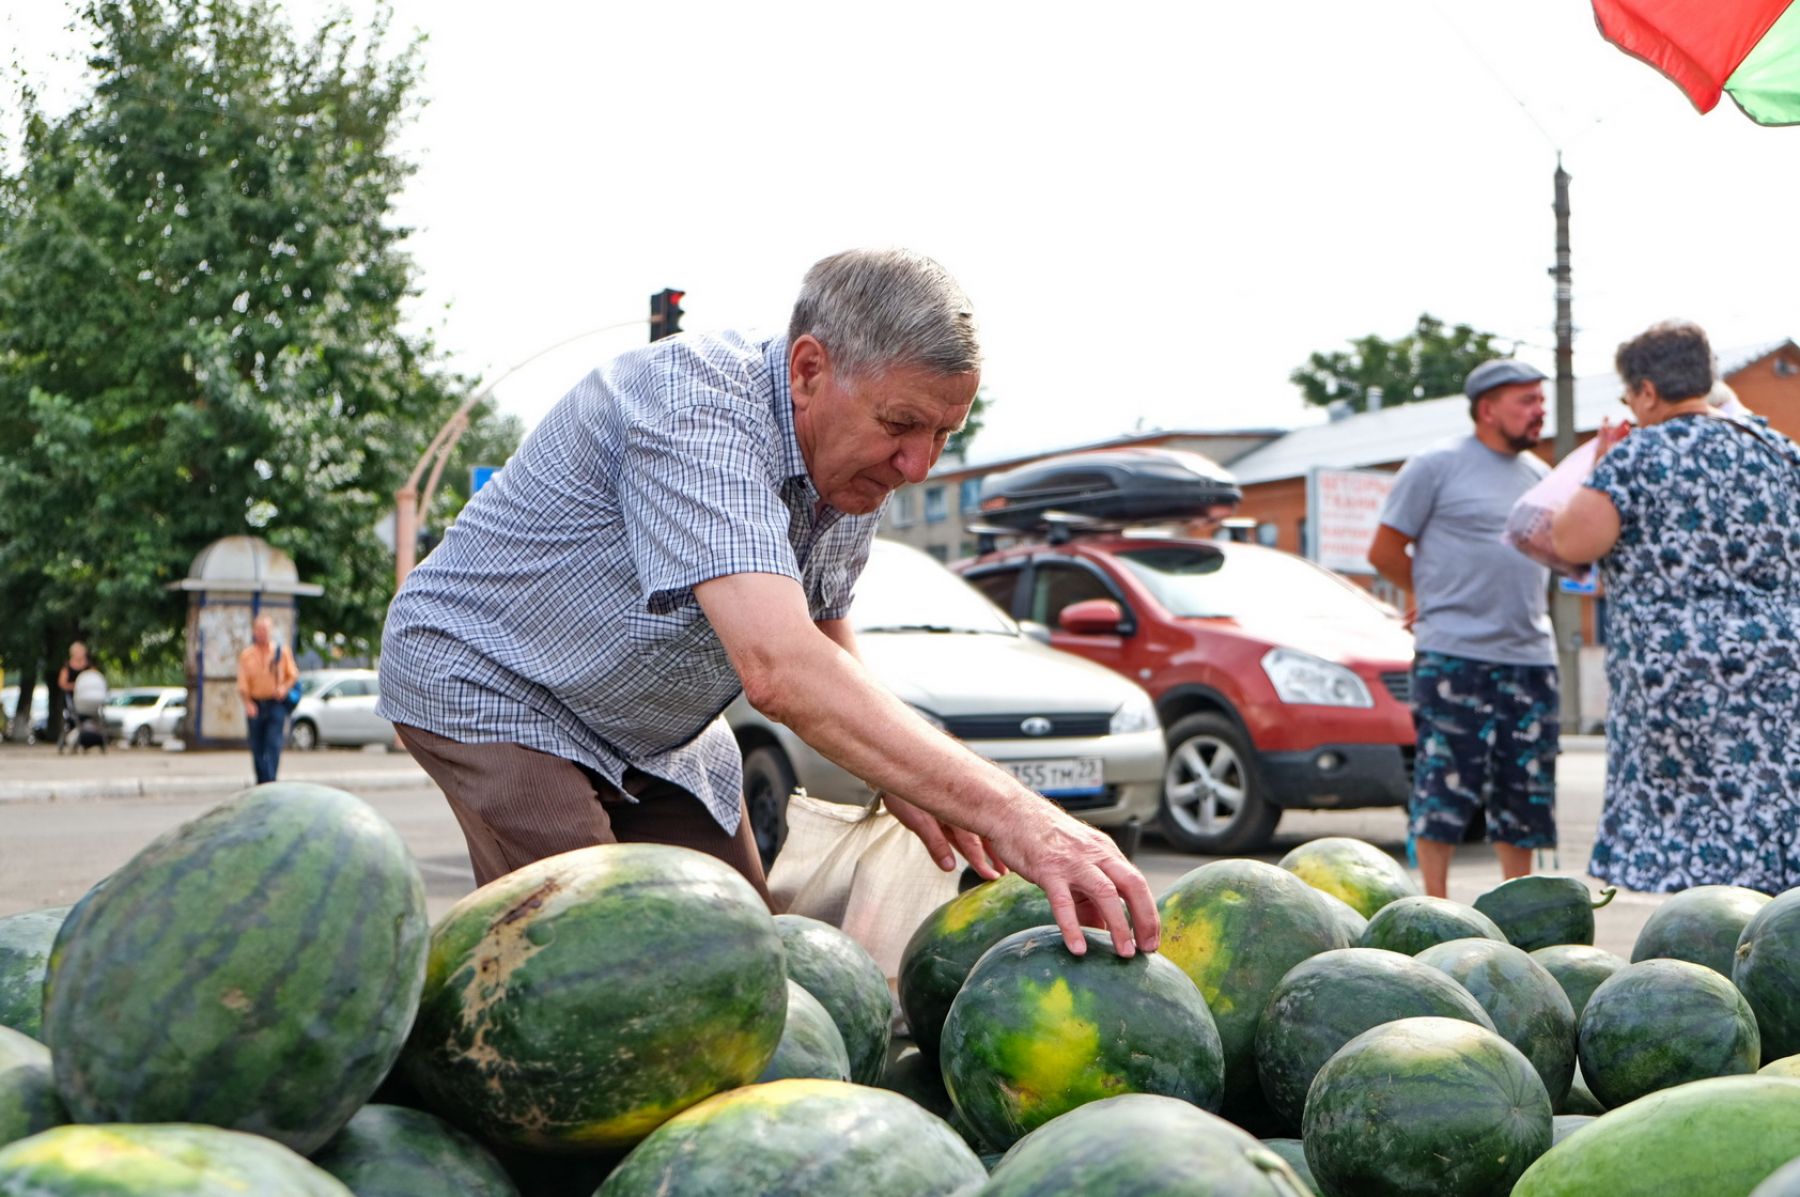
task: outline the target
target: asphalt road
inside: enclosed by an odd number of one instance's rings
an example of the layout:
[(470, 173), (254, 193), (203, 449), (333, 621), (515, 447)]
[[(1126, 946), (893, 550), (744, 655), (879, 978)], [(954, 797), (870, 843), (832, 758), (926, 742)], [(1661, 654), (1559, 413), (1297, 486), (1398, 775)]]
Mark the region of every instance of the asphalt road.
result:
[[(196, 816), (219, 800), (210, 796), (203, 799), (145, 798), (0, 804), (0, 914), (73, 901), (163, 831)], [(434, 920), (473, 885), (459, 829), (436, 789), (422, 788), (366, 791), (365, 798), (396, 826), (418, 859), (426, 880), (431, 913)], [(1539, 865), (1549, 871), (1581, 875), (1599, 808), (1603, 771), (1603, 755), (1590, 751), (1565, 752), (1559, 764), (1559, 814), (1564, 842), (1560, 860), (1545, 858)], [(1405, 821), (1397, 809), (1342, 812), (1291, 812), (1284, 817), (1270, 851), (1261, 857), (1272, 862), (1301, 841), (1325, 835), (1348, 835), (1365, 839), (1397, 854), (1404, 853)], [(1642, 895), (1624, 895), (1597, 914), (1597, 944), (1624, 956), (1658, 899)], [(1452, 897), (1467, 902), (1500, 880), (1491, 850), (1478, 844), (1461, 848), (1452, 872)], [(1137, 862), (1158, 892), (1207, 859), (1172, 851), (1153, 835), (1147, 836)]]

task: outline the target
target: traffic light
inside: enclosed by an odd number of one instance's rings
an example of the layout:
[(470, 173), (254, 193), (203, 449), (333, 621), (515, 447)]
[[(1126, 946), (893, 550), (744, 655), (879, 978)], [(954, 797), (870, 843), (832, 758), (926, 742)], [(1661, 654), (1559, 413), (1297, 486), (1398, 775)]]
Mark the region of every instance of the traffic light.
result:
[(649, 339), (653, 342), (680, 332), (680, 320), (683, 313), (680, 303), (686, 293), (681, 290), (666, 288), (650, 297)]

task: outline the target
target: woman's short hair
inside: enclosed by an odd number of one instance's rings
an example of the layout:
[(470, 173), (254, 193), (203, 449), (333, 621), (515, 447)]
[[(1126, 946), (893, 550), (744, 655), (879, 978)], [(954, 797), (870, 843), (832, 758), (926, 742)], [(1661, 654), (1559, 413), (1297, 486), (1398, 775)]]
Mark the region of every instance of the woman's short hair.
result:
[(1661, 398), (1669, 403), (1706, 395), (1714, 385), (1713, 356), (1705, 331), (1692, 322), (1666, 321), (1655, 325), (1619, 346), (1615, 359), (1616, 370), (1628, 389), (1634, 391), (1646, 381), (1654, 383)]
[(979, 370), (982, 355), (971, 302), (952, 276), (936, 260), (906, 249), (845, 251), (819, 261), (807, 272), (788, 327), (790, 344), (805, 334), (815, 337), (826, 349), (836, 370), (849, 376), (895, 366), (920, 367), (942, 376)]

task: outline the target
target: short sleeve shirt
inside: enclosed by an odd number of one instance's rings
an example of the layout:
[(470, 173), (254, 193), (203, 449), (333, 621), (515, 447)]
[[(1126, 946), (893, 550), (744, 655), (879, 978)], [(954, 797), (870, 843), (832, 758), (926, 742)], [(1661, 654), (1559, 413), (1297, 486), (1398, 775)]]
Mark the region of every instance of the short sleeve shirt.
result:
[(695, 793), (725, 830), (736, 831), (741, 805), (741, 757), (720, 715), (742, 686), (692, 591), (701, 582), (738, 573), (775, 573), (800, 583), (815, 621), (844, 617), (882, 513), (847, 516), (824, 504), (808, 475), (795, 432), (785, 338), (687, 334), (624, 355), (587, 376), (555, 406), (501, 471), (469, 502), (438, 548), (411, 574), (391, 606), (382, 642), (380, 714), (463, 743), (512, 742), (589, 766), (616, 785), (630, 766)]
[(1379, 521), (1413, 540), (1414, 596), (1418, 610), (1414, 633), (1416, 649), (1498, 664), (1554, 665), (1557, 657), (1548, 611), (1548, 570), (1504, 543), (1500, 538), (1514, 503), (1549, 470), (1533, 453), (1498, 453), (1471, 435), (1432, 448), (1406, 462), (1382, 509)]

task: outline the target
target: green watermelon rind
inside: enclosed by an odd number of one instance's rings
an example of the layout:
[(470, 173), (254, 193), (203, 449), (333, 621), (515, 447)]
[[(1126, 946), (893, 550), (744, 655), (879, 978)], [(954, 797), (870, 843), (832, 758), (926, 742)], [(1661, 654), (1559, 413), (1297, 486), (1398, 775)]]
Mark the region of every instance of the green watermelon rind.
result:
[(1297, 1197), (1310, 1191), (1280, 1154), (1219, 1117), (1172, 1097), (1142, 1094), (1126, 1094), (1088, 1103), (1047, 1122), (1019, 1140), (995, 1167), (988, 1185), (978, 1191), (981, 1197), (1044, 1197), (1051, 1194), (1092, 1197), (1116, 1194), (1213, 1193), (1235, 1197)]
[(56, 1091), (49, 1049), (28, 1035), (0, 1026), (0, 1147), (71, 1121)]
[(1450, 941), (1427, 949), (1414, 958), (1420, 962), (1440, 969), (1470, 992), (1492, 1018), (1497, 1032), (1531, 1061), (1555, 1106), (1566, 1099), (1576, 1064), (1577, 1021), (1569, 999), (1555, 978), (1519, 946), (1483, 938)]
[(1737, 950), (1744, 929), (1757, 913), (1771, 901), (1770, 896), (1739, 886), (1714, 885), (1696, 887), (1669, 896), (1650, 914), (1634, 942), (1630, 958), (1633, 963), (1659, 958), (1681, 959), (1708, 967), (1731, 979)]
[(1755, 1073), (1761, 1058), (1761, 1041), (1755, 1016), (1744, 996), (1714, 970), (1687, 961), (1653, 959), (1626, 966), (1595, 989), (1577, 1030), (1580, 1071), (1594, 1097), (1612, 1111), (1659, 1090), (1708, 1078)]
[(1005, 1149), (1032, 1130), (1084, 1103), (1126, 1093), (1146, 1093), (1177, 1098), (1216, 1111), (1224, 1092), (1223, 1052), (1216, 1027), (1199, 991), (1181, 969), (1158, 954), (1114, 955), (1104, 934), (1090, 930), (1086, 955), (1069, 954), (1055, 925), (1013, 933), (990, 949), (972, 970), (945, 1023), (939, 1055), (946, 1089), (963, 1120), (988, 1146)]
[(705, 1197), (736, 1195), (879, 1194), (883, 1197), (951, 1197), (985, 1181), (988, 1175), (978, 1156), (942, 1121), (895, 1092), (832, 1081), (791, 1079), (738, 1088), (705, 1100), (667, 1121), (635, 1148), (602, 1184), (595, 1197), (661, 1197), (666, 1194)]
[(895, 1004), (882, 969), (865, 948), (838, 928), (804, 916), (784, 914), (774, 918), (785, 949), (787, 976), (801, 985), (826, 1008), (837, 1025), (850, 1059), (852, 1081), (862, 1084), (878, 1084), (890, 1047)]
[(44, 988), (55, 938), (71, 907), (63, 906), (30, 910), (0, 918), (0, 1027), (9, 1028), (41, 1041)]
[(518, 1190), (500, 1163), (483, 1145), (429, 1112), (389, 1105), (366, 1104), (335, 1137), (311, 1157), (313, 1163), (338, 1179), (358, 1197), (411, 1197), (423, 1193), (438, 1193), (460, 1197), (519, 1197)]
[(1511, 1197), (1594, 1197), (1597, 1193), (1624, 1197), (1724, 1197), (1749, 1193), (1771, 1172), (1800, 1154), (1800, 1082), (1760, 1076), (1732, 1076), (1698, 1081), (1658, 1091), (1605, 1114), (1540, 1157), (1517, 1182)]
[(712, 1095), (754, 1081), (773, 1057), (785, 1027), (787, 987), (780, 937), (766, 905), (740, 874), (712, 856), (666, 844), (603, 844), (550, 857), (499, 878), (457, 902), (432, 931), (423, 997), (401, 1064), (431, 1109), (491, 1144), (538, 1151), (593, 1152), (629, 1147), (679, 1112)]
[(1472, 906), (1500, 927), (1507, 941), (1527, 952), (1554, 945), (1592, 945), (1595, 931), (1594, 910), (1607, 905), (1617, 893), (1615, 886), (1602, 890), (1598, 900), (1594, 899), (1586, 884), (1576, 878), (1534, 874), (1510, 879), (1477, 897)]
[(1460, 1020), (1428, 1017), (1403, 1019), (1379, 1025), (1352, 1039), (1321, 1068), (1306, 1098), (1302, 1135), (1310, 1168), (1329, 1193), (1381, 1192), (1389, 1197), (1437, 1197), (1444, 1194), (1502, 1197), (1531, 1162), (1550, 1148), (1554, 1127), (1551, 1101), (1536, 1070), (1523, 1054), (1493, 1031)]
[(941, 905), (921, 922), (903, 950), (897, 978), (898, 997), (910, 1035), (924, 1053), (937, 1055), (942, 1028), (954, 1000), (974, 965), (990, 947), (1013, 933), (1056, 921), (1043, 890), (1014, 872), (976, 886)]
[(1614, 973), (1628, 964), (1626, 960), (1603, 949), (1586, 945), (1555, 945), (1531, 951), (1532, 957), (1556, 979), (1568, 998), (1578, 1021), (1595, 988)]
[(1790, 889), (1761, 908), (1745, 927), (1737, 945), (1731, 980), (1746, 998), (1755, 1014), (1762, 1038), (1763, 1064), (1800, 1052), (1800, 888)]
[(1307, 1093), (1320, 1067), (1349, 1040), (1376, 1025), (1406, 1017), (1435, 1016), (1461, 1018), (1492, 1032), (1495, 1028), (1489, 1015), (1467, 990), (1438, 970), (1401, 954), (1368, 948), (1348, 948), (1320, 954), (1294, 967), (1276, 987), (1259, 1022), (1255, 1048), (1261, 1084), (1270, 1108), (1288, 1129), (1299, 1129)]
[(1505, 942), (1506, 935), (1490, 918), (1473, 908), (1444, 899), (1418, 895), (1395, 899), (1372, 916), (1357, 946), (1390, 951), (1412, 956), (1431, 946), (1457, 939), (1479, 937)]
[(850, 1061), (841, 1033), (827, 1010), (805, 987), (790, 979), (787, 983), (787, 1007), (783, 1033), (773, 1057), (757, 1079), (758, 1083), (803, 1078), (850, 1081)]
[(366, 803), (340, 790), (302, 782), (257, 786), (159, 837), (77, 903), (57, 935), (46, 989), (44, 1039), (52, 1050), (59, 1092), (76, 1122), (201, 1123), (262, 1134), (307, 1154), (337, 1132), (375, 1090), (399, 1054), (419, 998), (428, 930), (423, 878), (399, 834)]
[(356, 1197), (340, 1181), (272, 1138), (205, 1125), (116, 1123), (99, 1125), (66, 1124), (0, 1148), (0, 1192), (10, 1197), (93, 1194), (108, 1197), (249, 1197)]
[(1400, 864), (1386, 853), (1366, 842), (1348, 837), (1323, 837), (1300, 845), (1285, 855), (1276, 866), (1293, 872), (1308, 884), (1340, 899), (1365, 918), (1372, 918), (1382, 907), (1401, 897), (1417, 895), (1421, 892), (1418, 885)]

